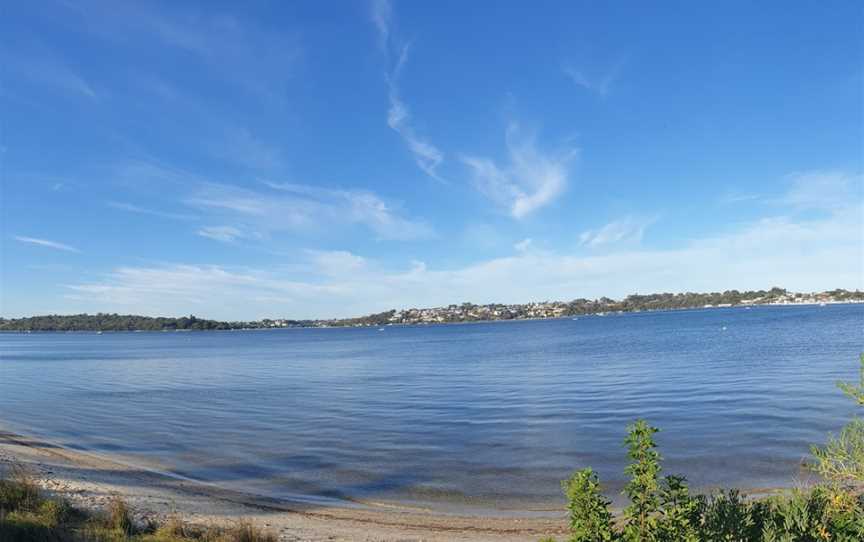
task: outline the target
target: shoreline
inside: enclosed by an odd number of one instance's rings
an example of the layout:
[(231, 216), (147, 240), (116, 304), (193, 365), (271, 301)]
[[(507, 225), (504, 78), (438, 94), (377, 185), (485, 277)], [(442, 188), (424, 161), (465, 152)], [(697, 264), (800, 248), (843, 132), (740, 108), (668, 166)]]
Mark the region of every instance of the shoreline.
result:
[[(323, 541), (430, 542), (458, 541), (465, 542), (535, 542), (546, 537), (561, 537), (567, 535), (567, 518), (563, 496), (560, 512), (550, 515), (494, 515), (465, 512), (448, 512), (396, 503), (357, 502), (357, 507), (332, 505), (306, 500), (276, 499), (235, 490), (123, 463), (94, 453), (67, 448), (39, 438), (12, 431), (0, 423), (0, 472), (14, 465), (22, 465), (48, 496), (61, 498), (78, 508), (91, 512), (101, 513), (113, 498), (120, 497), (130, 506), (133, 520), (140, 524), (163, 523), (174, 517), (196, 527), (230, 527), (240, 520), (250, 520), (258, 527), (276, 534), (280, 541)], [(792, 487), (811, 488), (815, 479), (801, 480), (789, 487), (742, 489), (745, 499), (755, 499), (788, 493)], [(616, 516), (621, 510), (613, 507)]]
[(189, 523), (202, 526), (226, 526), (243, 517), (279, 535), (280, 540), (313, 542), (346, 540), (393, 541), (463, 541), (467, 542), (504, 541), (535, 541), (546, 536), (561, 536), (567, 532), (563, 508), (560, 518), (497, 517), (447, 514), (390, 506), (385, 509), (343, 508), (265, 498), (133, 467), (91, 454), (76, 451), (0, 428), (0, 468), (20, 463), (29, 471), (48, 494), (66, 499), (75, 506), (89, 510), (100, 510), (114, 497), (119, 496), (129, 504), (137, 522), (162, 521), (173, 516), (179, 516)]
[(513, 318), (507, 319), (502, 318), (496, 319), (431, 322), (391, 323), (377, 325), (321, 325), (258, 327), (221, 329), (151, 329), (101, 330), (81, 329), (59, 330), (30, 330), (20, 329), (0, 330), (0, 334), (103, 334), (130, 333), (191, 333), (214, 332), (231, 332), (282, 331), (316, 329), (369, 329), (407, 327), (427, 327), (481, 324), (506, 323), (565, 320), (575, 320), (586, 318), (633, 315), (634, 314), (650, 314), (723, 309), (739, 309), (785, 307), (800, 307), (846, 305), (864, 305), (864, 300), (810, 302), (792, 303), (739, 304), (728, 306), (701, 306), (621, 311), (606, 311), (587, 313), (569, 316)]

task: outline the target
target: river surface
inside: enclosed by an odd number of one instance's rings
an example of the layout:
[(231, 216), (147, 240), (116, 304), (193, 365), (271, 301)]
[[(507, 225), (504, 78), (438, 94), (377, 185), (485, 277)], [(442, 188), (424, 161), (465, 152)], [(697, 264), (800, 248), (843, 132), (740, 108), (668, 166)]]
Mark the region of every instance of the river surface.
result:
[(864, 348), (864, 305), (736, 308), (584, 317), (570, 319), (375, 329), (299, 329), (243, 332), (0, 334), (0, 425), (68, 447), (111, 456), (135, 468), (147, 468), (265, 496), (330, 504), (385, 503), (482, 513), (521, 512), (561, 508), (560, 481), (576, 468), (593, 466), (612, 497), (620, 492), (626, 458), (622, 442), (627, 424), (642, 416), (663, 430), (657, 435), (666, 473), (684, 473), (697, 488), (724, 486), (763, 488), (792, 486), (808, 476), (801, 466), (811, 443), (823, 442), (827, 433), (843, 427), (854, 407), (834, 386), (837, 379), (857, 380), (858, 356)]

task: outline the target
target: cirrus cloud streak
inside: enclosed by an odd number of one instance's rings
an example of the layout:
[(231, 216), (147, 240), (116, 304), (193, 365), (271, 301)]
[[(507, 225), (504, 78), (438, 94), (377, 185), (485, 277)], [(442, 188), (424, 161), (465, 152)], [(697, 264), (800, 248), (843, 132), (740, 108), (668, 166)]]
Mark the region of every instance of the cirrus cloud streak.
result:
[(54, 241), (26, 236), (13, 236), (13, 239), (21, 243), (30, 244), (67, 252), (80, 253), (80, 250), (72, 246)]

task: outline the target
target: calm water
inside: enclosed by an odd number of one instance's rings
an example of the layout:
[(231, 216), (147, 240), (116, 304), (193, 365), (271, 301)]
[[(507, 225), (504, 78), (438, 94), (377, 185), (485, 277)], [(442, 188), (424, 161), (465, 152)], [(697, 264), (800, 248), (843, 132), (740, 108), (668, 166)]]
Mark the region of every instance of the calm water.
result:
[(696, 486), (734, 485), (751, 488), (793, 485), (802, 475), (799, 466), (810, 445), (843, 426), (853, 407), (834, 387), (835, 380), (857, 378), (857, 354), (864, 349), (864, 305), (819, 307), (778, 307), (651, 313), (563, 320), (377, 329), (318, 329), (247, 332), (0, 335), (0, 424), (68, 446), (116, 456), (131, 465), (152, 468), (276, 498), (302, 498), (332, 502), (381, 501), (427, 505), (440, 509), (541, 509), (560, 505), (559, 481), (577, 467), (594, 466), (613, 493), (620, 489), (625, 458), (621, 443), (626, 425), (640, 415), (663, 429), (658, 437), (667, 472), (684, 472)]

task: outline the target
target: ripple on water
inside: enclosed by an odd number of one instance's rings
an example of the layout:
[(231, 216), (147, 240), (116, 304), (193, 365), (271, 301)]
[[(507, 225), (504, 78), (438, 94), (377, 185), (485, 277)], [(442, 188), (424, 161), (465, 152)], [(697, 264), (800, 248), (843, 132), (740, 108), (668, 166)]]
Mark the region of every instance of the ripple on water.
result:
[(834, 388), (835, 380), (855, 378), (864, 314), (862, 305), (731, 309), (626, 315), (618, 317), (510, 323), (388, 328), (387, 334), (364, 329), (294, 330), (243, 333), (0, 334), (0, 408), (3, 424), (77, 448), (109, 454), (134, 464), (277, 498), (305, 497), (323, 502), (392, 502), (443, 509), (456, 507), (534, 510), (559, 506), (559, 481), (576, 468), (593, 465), (612, 494), (622, 487), (624, 426), (640, 416), (663, 429), (657, 436), (668, 472), (683, 472), (695, 486), (773, 487), (794, 484), (810, 444), (841, 427), (853, 408)]

